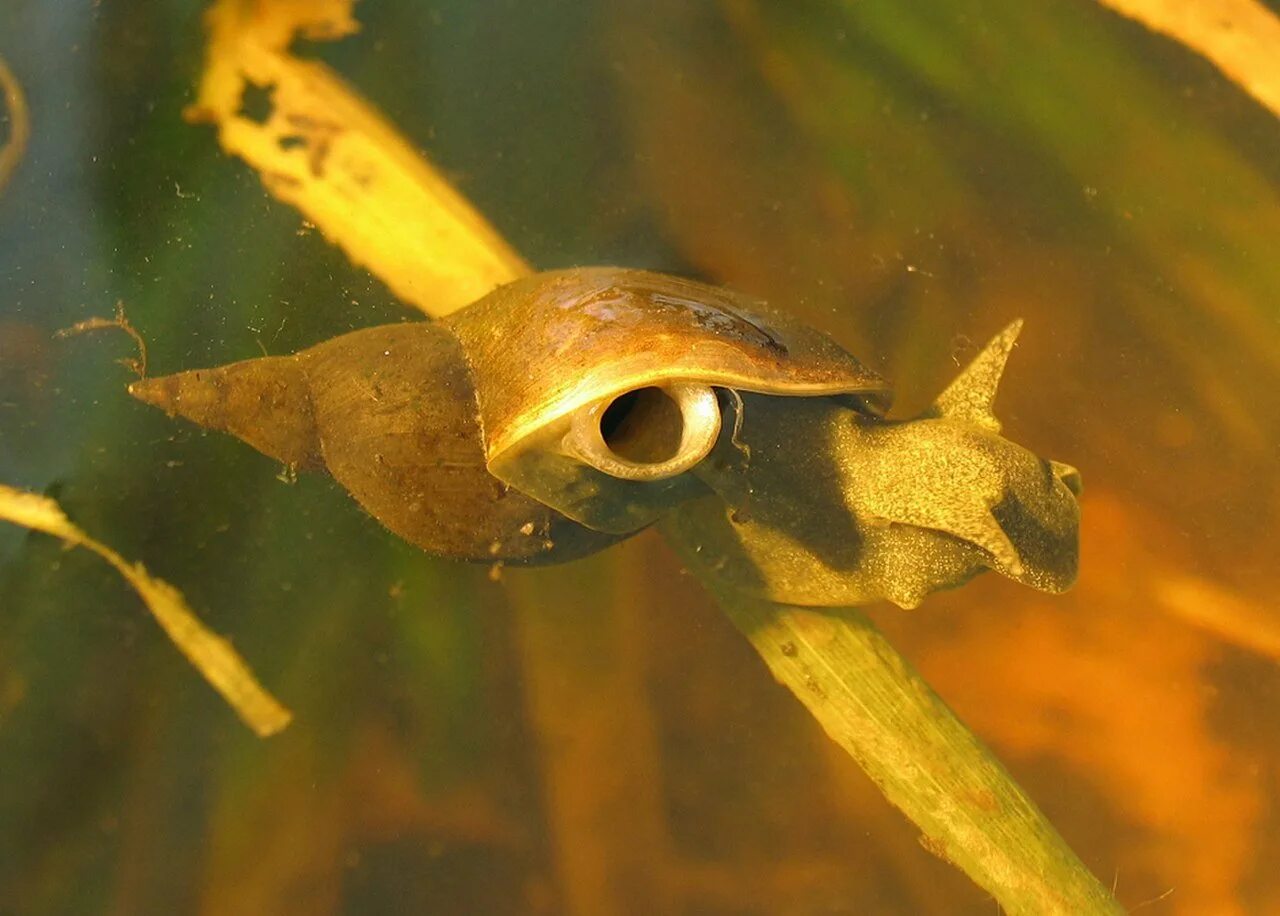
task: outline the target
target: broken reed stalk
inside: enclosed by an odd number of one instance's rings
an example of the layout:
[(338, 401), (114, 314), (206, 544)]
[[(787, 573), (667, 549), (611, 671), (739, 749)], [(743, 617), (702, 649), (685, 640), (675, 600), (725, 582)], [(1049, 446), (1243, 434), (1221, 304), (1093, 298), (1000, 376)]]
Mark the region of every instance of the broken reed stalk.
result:
[(1117, 914), (1125, 912), (1075, 855), (1048, 820), (977, 737), (955, 715), (864, 614), (854, 609), (822, 610), (781, 605), (721, 592), (716, 595), (723, 609), (754, 646), (779, 682), (791, 689), (832, 739), (855, 759), (889, 801), (920, 828), (923, 847), (959, 868), (997, 900), (1004, 912), (1029, 916)]
[(178, 648), (251, 729), (262, 738), (281, 732), (291, 720), (291, 713), (259, 684), (248, 666), (229, 643), (204, 626), (177, 590), (167, 582), (151, 576), (141, 564), (127, 561), (118, 553), (74, 526), (54, 501), (44, 496), (19, 490), (0, 484), (0, 520), (56, 537), (70, 547), (78, 546), (94, 552), (111, 565), (139, 595), (157, 622)]

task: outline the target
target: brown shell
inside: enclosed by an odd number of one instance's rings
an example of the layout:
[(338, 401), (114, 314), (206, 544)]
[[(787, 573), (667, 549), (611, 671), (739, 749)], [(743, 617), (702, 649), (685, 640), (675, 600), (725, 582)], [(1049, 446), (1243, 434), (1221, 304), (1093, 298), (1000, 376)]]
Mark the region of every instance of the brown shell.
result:
[(693, 381), (773, 395), (859, 394), (873, 411), (882, 412), (890, 402), (889, 384), (824, 335), (751, 298), (718, 287), (647, 271), (613, 268), (582, 268), (542, 273), (513, 282), (444, 320), (459, 340), (473, 371), (489, 460), (553, 422), (590, 403), (664, 380)]
[(233, 434), (277, 460), (302, 469), (325, 469), (376, 519), (401, 537), (434, 554), (473, 560), (524, 563), (557, 562), (590, 553), (617, 541), (616, 537), (590, 531), (494, 478), (486, 468), (471, 377), (456, 340), (436, 323), (414, 322), (370, 328), (343, 335), (290, 356), (257, 358), (210, 369), (190, 371), (134, 383), (129, 390), (135, 397), (204, 426)]
[[(702, 284), (642, 271), (593, 268), (541, 274), (507, 285), (444, 321), (389, 325), (348, 333), (288, 357), (269, 357), (138, 382), (129, 389), (136, 397), (205, 426), (234, 434), (272, 457), (299, 468), (324, 468), (386, 527), (430, 552), (478, 560), (549, 562), (590, 553), (639, 528), (701, 486), (691, 477), (643, 484), (609, 478), (540, 444), (535, 433), (555, 434), (555, 424), (586, 404), (658, 382), (680, 380), (780, 395), (858, 394), (875, 408), (887, 404), (887, 384), (824, 336), (739, 295)], [(566, 511), (588, 502), (576, 516)], [(625, 520), (611, 528), (599, 522)]]

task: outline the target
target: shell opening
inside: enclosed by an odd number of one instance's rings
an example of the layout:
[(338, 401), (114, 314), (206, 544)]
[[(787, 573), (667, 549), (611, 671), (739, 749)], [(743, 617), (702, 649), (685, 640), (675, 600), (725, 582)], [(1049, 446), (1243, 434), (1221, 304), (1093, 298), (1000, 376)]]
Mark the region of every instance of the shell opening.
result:
[(616, 455), (628, 461), (645, 464), (665, 462), (674, 457), (679, 449), (683, 427), (683, 418), (679, 405), (661, 388), (647, 387), (628, 392), (613, 400), (602, 414), (600, 421), (601, 436), (606, 446)]
[(641, 481), (669, 478), (687, 471), (706, 456), (716, 441), (720, 428), (720, 411), (714, 391), (707, 385), (671, 384), (637, 388), (582, 410), (574, 418), (566, 443), (569, 452), (602, 472), (618, 478)]

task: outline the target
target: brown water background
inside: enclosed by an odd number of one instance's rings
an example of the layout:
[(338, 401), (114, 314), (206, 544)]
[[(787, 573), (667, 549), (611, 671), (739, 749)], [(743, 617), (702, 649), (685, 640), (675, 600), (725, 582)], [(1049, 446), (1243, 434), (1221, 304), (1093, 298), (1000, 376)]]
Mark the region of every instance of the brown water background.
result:
[[(123, 300), (158, 373), (300, 348), (348, 329), (404, 318), (406, 310), (218, 149), (211, 131), (182, 122), (203, 58), (199, 3), (56, 3), (2, 0), (0, 50), (28, 91), (34, 131), (28, 158), (0, 199), (0, 481), (56, 495), (74, 521), (175, 584), (297, 715), (287, 732), (263, 743), (240, 725), (97, 558), (0, 526), (0, 913), (877, 913), (994, 913), (994, 902), (920, 847), (913, 830), (812, 723), (655, 535), (568, 567), (502, 574), (427, 557), (385, 533), (326, 479), (277, 480), (279, 468), (236, 441), (177, 424), (125, 397), (127, 338), (51, 336)], [(896, 383), (903, 413), (926, 403), (984, 339), (1016, 315), (1028, 320), (997, 405), (1009, 436), (1083, 470), (1082, 581), (1067, 597), (1045, 597), (989, 575), (910, 612), (875, 607), (875, 619), (1007, 764), (1093, 870), (1144, 914), (1279, 913), (1280, 609), (1280, 124), (1200, 58), (1089, 2), (937, 1), (909, 10), (888, 0), (362, 2), (359, 37), (299, 49), (329, 62), (372, 99), (539, 268), (609, 262), (695, 275), (764, 296), (831, 334)]]

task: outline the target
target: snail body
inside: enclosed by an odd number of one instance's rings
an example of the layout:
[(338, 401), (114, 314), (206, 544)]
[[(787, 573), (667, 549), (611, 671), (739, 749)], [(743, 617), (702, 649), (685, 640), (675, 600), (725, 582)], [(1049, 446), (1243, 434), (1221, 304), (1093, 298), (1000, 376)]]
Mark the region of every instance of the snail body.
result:
[[(904, 423), (886, 420), (889, 385), (828, 338), (761, 303), (716, 287), (642, 270), (591, 268), (542, 273), (514, 282), (439, 322), (412, 322), (353, 331), (290, 356), (263, 358), (136, 382), (133, 396), (206, 427), (227, 431), (288, 466), (328, 472), (385, 527), (431, 553), (470, 560), (533, 563), (565, 561), (606, 547), (659, 521), (690, 562), (745, 589), (796, 604), (845, 604), (887, 598), (912, 607), (926, 593), (991, 568), (1040, 588), (1062, 590), (1075, 576), (1077, 512), (1071, 468), (1058, 464), (1046, 479), (1040, 459), (1001, 437), (988, 408), (1017, 327), (998, 337), (925, 416)], [(1002, 524), (992, 512), (1012, 497), (1035, 524)]]

